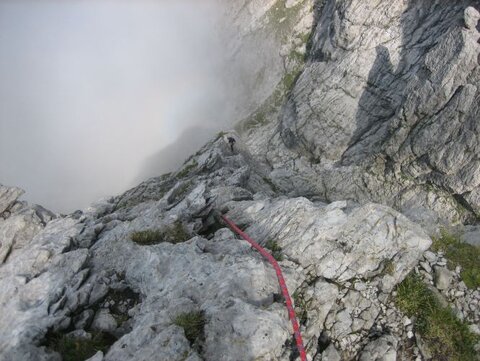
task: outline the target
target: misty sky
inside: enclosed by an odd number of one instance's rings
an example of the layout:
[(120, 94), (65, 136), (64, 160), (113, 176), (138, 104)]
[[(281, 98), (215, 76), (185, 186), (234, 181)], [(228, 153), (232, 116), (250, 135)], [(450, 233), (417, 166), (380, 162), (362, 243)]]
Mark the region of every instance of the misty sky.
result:
[(0, 1), (0, 183), (20, 186), (27, 191), (26, 199), (58, 211), (67, 212), (82, 208), (103, 196), (116, 194), (131, 186), (146, 158), (175, 140), (180, 133), (193, 124), (224, 121), (219, 110), (224, 92), (217, 69), (221, 68), (222, 50), (216, 36), (216, 8), (205, 1), (91, 1)]

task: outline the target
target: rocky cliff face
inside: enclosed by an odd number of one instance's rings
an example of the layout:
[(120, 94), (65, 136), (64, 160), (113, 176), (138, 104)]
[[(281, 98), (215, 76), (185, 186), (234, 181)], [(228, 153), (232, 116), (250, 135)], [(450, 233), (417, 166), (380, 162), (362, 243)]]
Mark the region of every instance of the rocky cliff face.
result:
[(226, 78), (231, 84), (228, 88), (234, 103), (238, 108), (235, 113), (238, 118), (246, 118), (241, 126), (246, 127), (263, 124), (261, 117), (248, 118), (252, 112), (258, 112), (258, 108), (268, 107), (281, 102), (281, 96), (292, 83), (304, 65), (304, 58), (308, 50), (307, 43), (314, 25), (315, 1), (311, 0), (261, 0), (230, 0), (220, 2), (219, 7), (225, 9), (224, 22), (222, 29), (227, 46), (228, 68), (225, 72)]
[[(468, 289), (460, 279), (461, 269), (449, 271), (443, 253), (427, 251), (431, 244), (430, 236), (412, 219), (436, 226), (438, 221), (472, 221), (477, 214), (477, 145), (479, 17), (472, 1), (455, 2), (349, 1), (327, 0), (315, 3), (307, 1), (232, 1), (233, 27), (239, 31), (231, 46), (240, 50), (253, 45), (261, 37), (271, 37), (265, 56), (277, 65), (253, 72), (267, 74), (257, 89), (260, 106), (239, 124), (240, 133), (223, 133), (203, 147), (176, 172), (149, 179), (124, 194), (101, 201), (87, 209), (64, 217), (18, 200), (23, 191), (0, 185), (0, 361), (60, 360), (72, 351), (91, 361), (152, 360), (210, 360), (215, 361), (272, 360), (287, 361), (297, 359), (289, 322), (273, 269), (248, 244), (240, 240), (215, 217), (214, 210), (224, 212), (262, 245), (271, 248), (281, 265), (299, 317), (309, 360), (421, 360), (429, 357), (412, 321), (398, 309), (393, 299), (398, 284), (414, 269), (439, 297), (454, 304), (458, 316), (478, 331), (480, 290)], [(238, 138), (233, 153), (226, 136)]]
[[(479, 169), (478, 158), (479, 69), (479, 58), (478, 1), (437, 1), (433, 3), (410, 1), (381, 1), (375, 2), (326, 0), (318, 11), (318, 19), (311, 41), (307, 64), (282, 109), (272, 117), (269, 132), (251, 132), (249, 143), (263, 144), (255, 150), (267, 159), (274, 169), (272, 176), (280, 186), (293, 193), (319, 195), (325, 200), (350, 199), (360, 201), (373, 200), (390, 205), (425, 223), (472, 221), (478, 216)], [(298, 178), (299, 183), (290, 181), (292, 175)]]

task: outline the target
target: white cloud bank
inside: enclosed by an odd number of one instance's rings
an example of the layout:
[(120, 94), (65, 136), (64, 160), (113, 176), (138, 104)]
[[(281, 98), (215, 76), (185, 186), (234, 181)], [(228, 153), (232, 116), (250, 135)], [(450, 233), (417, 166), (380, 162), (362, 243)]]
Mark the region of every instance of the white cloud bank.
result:
[(179, 134), (194, 125), (219, 127), (229, 121), (222, 114), (223, 88), (221, 74), (223, 49), (216, 36), (219, 13), (213, 4), (200, 0), (173, 1), (0, 1), (0, 183), (20, 186), (27, 191), (26, 199), (57, 211), (68, 212), (85, 207), (97, 198), (122, 192), (136, 179), (146, 158), (174, 141)]

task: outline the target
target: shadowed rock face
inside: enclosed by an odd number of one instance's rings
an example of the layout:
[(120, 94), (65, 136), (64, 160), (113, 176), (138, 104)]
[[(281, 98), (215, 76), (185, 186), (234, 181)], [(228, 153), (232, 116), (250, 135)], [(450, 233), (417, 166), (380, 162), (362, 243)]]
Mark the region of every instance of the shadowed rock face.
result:
[(323, 2), (312, 39), (312, 47), (308, 63), (295, 85), (279, 117), (279, 127), (269, 133), (252, 135), (251, 143), (270, 144), (265, 156), (275, 169), (274, 176), (281, 184), (283, 175), (302, 172), (303, 184), (300, 189), (288, 189), (299, 194), (318, 194), (329, 200), (350, 198), (361, 201), (373, 200), (389, 204), (418, 218), (423, 213), (427, 214), (425, 221), (465, 221), (475, 218), (479, 211), (480, 174), (478, 130), (478, 116), (480, 104), (480, 92), (478, 85), (480, 78), (479, 55), (478, 1), (440, 1), (433, 4), (419, 1), (342, 1), (328, 0)]

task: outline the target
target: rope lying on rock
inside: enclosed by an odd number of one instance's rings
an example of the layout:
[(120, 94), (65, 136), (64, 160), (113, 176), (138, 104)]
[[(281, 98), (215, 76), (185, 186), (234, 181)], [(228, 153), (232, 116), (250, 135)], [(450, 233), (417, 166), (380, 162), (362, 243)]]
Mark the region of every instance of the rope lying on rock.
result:
[(285, 281), (280, 267), (274, 257), (257, 243), (254, 241), (233, 222), (223, 215), (221, 217), (225, 223), (229, 225), (232, 230), (249, 243), (272, 265), (275, 270), (282, 293), (285, 299), (289, 317), (293, 327), (296, 342), (301, 361), (305, 361), (307, 360), (304, 346), (298, 323), (293, 306)]

